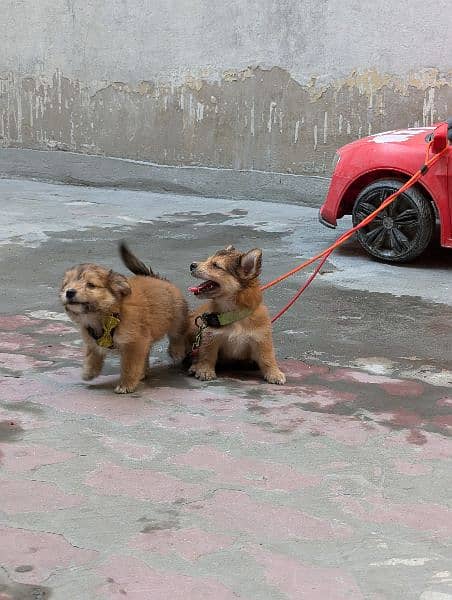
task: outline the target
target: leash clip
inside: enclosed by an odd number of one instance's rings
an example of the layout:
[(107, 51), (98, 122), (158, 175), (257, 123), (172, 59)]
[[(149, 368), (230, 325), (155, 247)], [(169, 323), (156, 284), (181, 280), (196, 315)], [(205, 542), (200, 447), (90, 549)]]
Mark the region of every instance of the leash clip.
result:
[(202, 343), (203, 333), (207, 326), (203, 318), (203, 316), (198, 316), (195, 320), (195, 324), (198, 328), (195, 339), (192, 345), (192, 353), (197, 353)]

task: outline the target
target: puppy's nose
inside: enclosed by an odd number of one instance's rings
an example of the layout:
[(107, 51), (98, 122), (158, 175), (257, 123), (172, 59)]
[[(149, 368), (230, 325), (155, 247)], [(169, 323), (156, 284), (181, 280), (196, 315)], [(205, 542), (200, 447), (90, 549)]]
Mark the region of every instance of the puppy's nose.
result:
[(190, 267), (190, 271), (194, 271), (197, 267), (198, 265), (199, 264), (194, 262), (192, 263), (191, 263)]
[(66, 298), (70, 300), (74, 298), (76, 294), (76, 290), (72, 289), (68, 289), (66, 292)]

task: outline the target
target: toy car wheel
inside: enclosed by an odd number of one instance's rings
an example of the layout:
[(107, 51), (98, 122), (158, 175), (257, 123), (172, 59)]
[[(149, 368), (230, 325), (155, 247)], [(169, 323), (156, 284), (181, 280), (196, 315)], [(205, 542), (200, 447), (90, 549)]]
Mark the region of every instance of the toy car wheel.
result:
[[(417, 188), (409, 188), (382, 212), (368, 225), (357, 231), (357, 238), (361, 246), (372, 256), (382, 261), (394, 263), (408, 262), (419, 256), (428, 246), (434, 232), (435, 222), (434, 214), (430, 203)], [(380, 180), (371, 184), (361, 191), (357, 198), (353, 209), (352, 216), (354, 227), (381, 205), (386, 198), (401, 187), (402, 182), (395, 180)]]

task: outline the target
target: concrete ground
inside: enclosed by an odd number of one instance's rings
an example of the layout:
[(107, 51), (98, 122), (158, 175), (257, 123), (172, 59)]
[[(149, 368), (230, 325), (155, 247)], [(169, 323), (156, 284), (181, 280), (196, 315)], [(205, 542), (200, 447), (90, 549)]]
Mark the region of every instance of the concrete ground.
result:
[[(274, 327), (275, 345), (289, 383), (282, 388), (265, 384), (256, 373), (223, 373), (216, 382), (200, 383), (167, 363), (164, 343), (155, 348), (153, 377), (132, 396), (117, 396), (112, 391), (118, 372), (117, 358), (109, 359), (104, 376), (88, 386), (80, 380), (80, 339), (58, 305), (57, 292), (63, 270), (76, 262), (93, 261), (120, 268), (116, 242), (124, 237), (152, 266), (185, 289), (191, 282), (187, 265), (230, 242), (243, 249), (259, 246), (264, 250), (263, 281), (273, 278), (333, 240), (339, 234), (318, 225), (316, 208), (265, 201), (232, 200), (0, 179), (0, 312), (0, 462), (0, 600), (241, 599), (254, 600), (452, 600), (451, 411), (452, 402), (451, 287), (451, 252), (433, 246), (427, 257), (412, 266), (391, 267), (370, 261), (353, 241), (337, 253), (299, 303)], [(301, 274), (265, 294), (273, 313), (288, 299), (306, 276)]]

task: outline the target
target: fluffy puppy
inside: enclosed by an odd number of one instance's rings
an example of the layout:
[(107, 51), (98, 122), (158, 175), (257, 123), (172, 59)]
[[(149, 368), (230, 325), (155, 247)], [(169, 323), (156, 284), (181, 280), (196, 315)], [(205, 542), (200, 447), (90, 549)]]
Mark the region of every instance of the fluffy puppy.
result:
[(195, 262), (190, 265), (191, 276), (202, 280), (201, 284), (190, 288), (197, 298), (209, 300), (190, 315), (189, 343), (193, 344), (199, 331), (197, 324), (202, 323), (205, 327), (197, 355), (189, 371), (201, 380), (213, 380), (216, 376), (215, 368), (218, 360), (227, 362), (234, 361), (253, 361), (257, 363), (264, 377), (269, 383), (284, 384), (286, 379), (277, 364), (274, 351), (270, 316), (266, 307), (263, 303), (258, 276), (261, 270), (262, 252), (259, 248), (242, 253), (230, 245), (202, 262)]
[(107, 351), (111, 349), (119, 351), (121, 362), (121, 374), (119, 383), (115, 389), (115, 393), (129, 393), (135, 391), (140, 381), (146, 377), (149, 367), (149, 355), (153, 344), (165, 336), (169, 336), (169, 354), (176, 361), (184, 359), (187, 316), (188, 311), (186, 302), (178, 288), (171, 283), (157, 276), (122, 244), (119, 248), (123, 262), (136, 276), (128, 278), (116, 272), (94, 264), (81, 264), (66, 271), (60, 293), (60, 298), (69, 317), (79, 326), (85, 346), (85, 354), (82, 377), (86, 382), (100, 375)]

